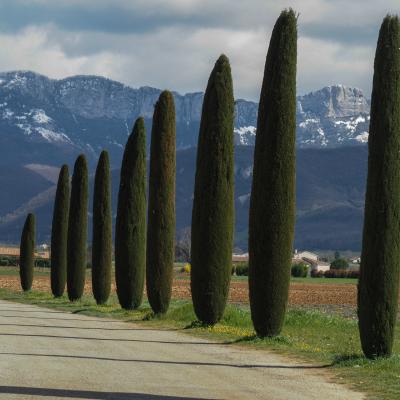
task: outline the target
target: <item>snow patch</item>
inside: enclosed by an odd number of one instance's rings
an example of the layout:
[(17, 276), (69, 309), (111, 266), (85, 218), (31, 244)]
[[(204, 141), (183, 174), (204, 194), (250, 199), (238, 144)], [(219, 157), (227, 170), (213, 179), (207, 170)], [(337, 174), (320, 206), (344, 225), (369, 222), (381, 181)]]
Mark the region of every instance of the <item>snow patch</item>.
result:
[(15, 86), (20, 85), (22, 86), (26, 84), (27, 80), (28, 79), (24, 76), (20, 76), (19, 73), (17, 73), (13, 76), (15, 77), (9, 81), (5, 86), (6, 87), (11, 87)]
[(14, 114), (14, 112), (7, 108), (7, 109), (4, 110), (2, 115), (4, 119), (11, 119), (11, 118)]
[(31, 111), (33, 115), (33, 117), (32, 117), (35, 122), (41, 124), (46, 124), (52, 121), (52, 120), (53, 119), (46, 115), (45, 111), (41, 109), (36, 109)]
[(234, 128), (234, 133), (238, 135), (239, 137), (239, 143), (242, 145), (248, 145), (252, 142), (248, 138), (253, 137), (256, 135), (256, 127), (252, 126), (242, 126), (244, 127)]
[(43, 138), (50, 142), (70, 142), (70, 139), (65, 134), (56, 132), (53, 131), (42, 127), (37, 127), (36, 130)]
[(32, 132), (32, 130), (30, 126), (31, 125), (19, 123), (15, 125), (17, 126), (17, 127), (21, 129), (24, 133), (26, 135), (30, 135)]
[(307, 119), (299, 124), (300, 127), (302, 128), (306, 128), (309, 124), (313, 124), (321, 122), (318, 120), (320, 119), (310, 118), (308, 119)]
[(368, 141), (369, 133), (365, 131), (355, 137), (355, 141), (356, 140), (361, 143), (367, 143)]

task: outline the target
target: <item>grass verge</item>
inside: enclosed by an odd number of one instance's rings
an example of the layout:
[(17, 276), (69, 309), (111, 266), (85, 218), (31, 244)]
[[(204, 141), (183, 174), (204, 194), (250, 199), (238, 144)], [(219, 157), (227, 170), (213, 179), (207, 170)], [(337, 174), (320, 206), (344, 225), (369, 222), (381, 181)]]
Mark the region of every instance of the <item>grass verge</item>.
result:
[(147, 302), (137, 311), (127, 311), (120, 308), (115, 296), (111, 297), (108, 305), (97, 306), (92, 298), (88, 296), (77, 302), (70, 303), (66, 297), (55, 299), (48, 293), (32, 291), (28, 293), (22, 293), (0, 288), (0, 298), (6, 300), (52, 308), (93, 316), (113, 318), (131, 322), (135, 321), (157, 327), (174, 327), (189, 333), (232, 344), (271, 350), (326, 365), (328, 370), (336, 376), (337, 380), (369, 394), (369, 398), (376, 399), (394, 400), (400, 398), (400, 328), (398, 324), (394, 350), (396, 355), (388, 359), (366, 360), (361, 353), (356, 320), (318, 311), (299, 309), (292, 309), (288, 311), (282, 335), (271, 339), (259, 339), (254, 334), (248, 308), (240, 306), (228, 305), (222, 321), (213, 327), (203, 327), (194, 322), (196, 319), (190, 302), (173, 300), (168, 314), (161, 317), (153, 317)]

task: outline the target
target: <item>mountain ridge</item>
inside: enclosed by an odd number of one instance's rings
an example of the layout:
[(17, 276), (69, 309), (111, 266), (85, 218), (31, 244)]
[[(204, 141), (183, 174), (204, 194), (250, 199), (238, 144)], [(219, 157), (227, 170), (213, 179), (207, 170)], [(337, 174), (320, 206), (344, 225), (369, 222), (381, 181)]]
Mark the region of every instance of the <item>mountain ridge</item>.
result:
[[(75, 156), (80, 152), (87, 152), (89, 157), (95, 159), (103, 148), (108, 149), (116, 158), (116, 164), (120, 161), (122, 150), (135, 119), (140, 115), (145, 118), (148, 135), (150, 131), (153, 109), (161, 90), (148, 86), (142, 86), (136, 89), (114, 80), (94, 75), (78, 75), (60, 79), (51, 79), (43, 75), (28, 71), (10, 71), (0, 73), (0, 132), (11, 132), (10, 140), (19, 141), (27, 143), (50, 144), (60, 156), (70, 153)], [(360, 90), (339, 85), (333, 85), (297, 97), (297, 148), (320, 148), (339, 147), (345, 145), (362, 145), (368, 141), (369, 103)], [(204, 92), (193, 92), (182, 95), (174, 91), (177, 127), (177, 149), (196, 146)], [(235, 102), (235, 117), (234, 135), (236, 145), (254, 145), (256, 133), (258, 103), (238, 98)], [(27, 163), (41, 162), (46, 160), (29, 159), (29, 153), (24, 155)]]

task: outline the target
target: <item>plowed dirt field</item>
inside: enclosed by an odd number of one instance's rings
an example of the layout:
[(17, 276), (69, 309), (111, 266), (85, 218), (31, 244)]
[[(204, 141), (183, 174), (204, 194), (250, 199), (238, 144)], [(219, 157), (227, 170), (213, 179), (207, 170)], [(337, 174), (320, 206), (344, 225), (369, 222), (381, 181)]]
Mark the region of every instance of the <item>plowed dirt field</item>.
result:
[[(290, 305), (325, 305), (352, 306), (356, 306), (356, 295), (357, 289), (356, 284), (323, 284), (291, 283), (289, 301)], [(230, 302), (235, 303), (248, 303), (248, 285), (246, 281), (232, 281), (230, 289)], [(175, 279), (173, 285), (173, 298), (180, 299), (190, 299), (190, 282), (186, 279)], [(20, 290), (20, 282), (18, 276), (6, 276), (0, 276), (0, 288), (7, 288), (15, 290)], [(33, 286), (33, 290), (46, 291), (50, 291), (50, 286), (49, 277), (43, 276), (39, 276), (34, 279)], [(91, 287), (90, 280), (87, 280), (85, 290), (86, 294), (91, 292)], [(111, 290), (115, 291), (115, 284)]]

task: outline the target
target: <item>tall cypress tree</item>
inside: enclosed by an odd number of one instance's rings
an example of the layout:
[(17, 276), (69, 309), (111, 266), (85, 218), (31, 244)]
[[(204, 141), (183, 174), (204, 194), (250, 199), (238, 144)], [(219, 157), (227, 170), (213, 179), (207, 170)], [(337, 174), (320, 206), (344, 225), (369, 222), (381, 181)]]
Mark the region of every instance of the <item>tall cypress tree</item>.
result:
[(264, 75), (260, 97), (257, 126), (252, 187), (250, 205), (249, 228), (249, 290), (252, 321), (257, 334), (261, 336), (273, 336), (280, 333), (283, 324), (288, 298), (289, 282), (295, 218), (295, 141), (296, 119), (296, 71), (297, 49), (297, 17), (292, 9), (282, 12), (274, 26), (266, 59)]
[(75, 164), (72, 179), (68, 230), (67, 253), (67, 290), (70, 301), (74, 301), (81, 298), (84, 290), (87, 258), (87, 243), (88, 201), (88, 171), (86, 157), (82, 154), (78, 156)]
[(21, 286), (24, 291), (28, 291), (31, 289), (33, 280), (34, 256), (35, 244), (35, 218), (34, 214), (30, 213), (27, 217), (24, 225), (21, 237), (20, 248), (20, 276)]
[(195, 312), (199, 320), (207, 324), (215, 324), (222, 317), (226, 304), (231, 274), (234, 219), (234, 175), (233, 136), (234, 106), (233, 87), (229, 60), (225, 55), (221, 55), (215, 64), (210, 76), (204, 97), (198, 143), (194, 196), (192, 215), (191, 248), (192, 253), (191, 284), (192, 297)]
[(115, 248), (115, 268), (117, 291), (118, 298), (121, 306), (126, 309), (135, 309), (141, 305), (144, 287), (146, 248), (146, 134), (144, 120), (141, 116), (136, 121), (125, 148), (121, 168), (116, 225)]
[(390, 356), (392, 349), (398, 302), (400, 263), (400, 95), (400, 19), (396, 16), (387, 16), (381, 25), (375, 57), (369, 136), (369, 144), (368, 173), (366, 194), (363, 239), (358, 296), (358, 310), (360, 335), (363, 351), (367, 357)]
[(110, 294), (111, 286), (112, 241), (112, 222), (110, 168), (109, 157), (107, 151), (102, 151), (98, 163), (96, 171), (94, 187), (93, 212), (92, 259), (92, 284), (93, 294), (97, 304), (102, 304), (106, 303)]
[(63, 165), (60, 171), (58, 181), (53, 213), (51, 243), (51, 289), (54, 296), (59, 297), (63, 295), (66, 283), (67, 269), (67, 246), (68, 224), (70, 187), (69, 186), (69, 173), (67, 165)]
[(164, 90), (160, 95), (154, 110), (151, 140), (151, 150), (149, 184), (148, 228), (147, 235), (147, 249), (146, 282), (148, 300), (155, 314), (167, 312), (169, 306), (172, 288), (172, 278), (174, 258), (175, 215), (176, 143), (175, 107), (172, 93)]

